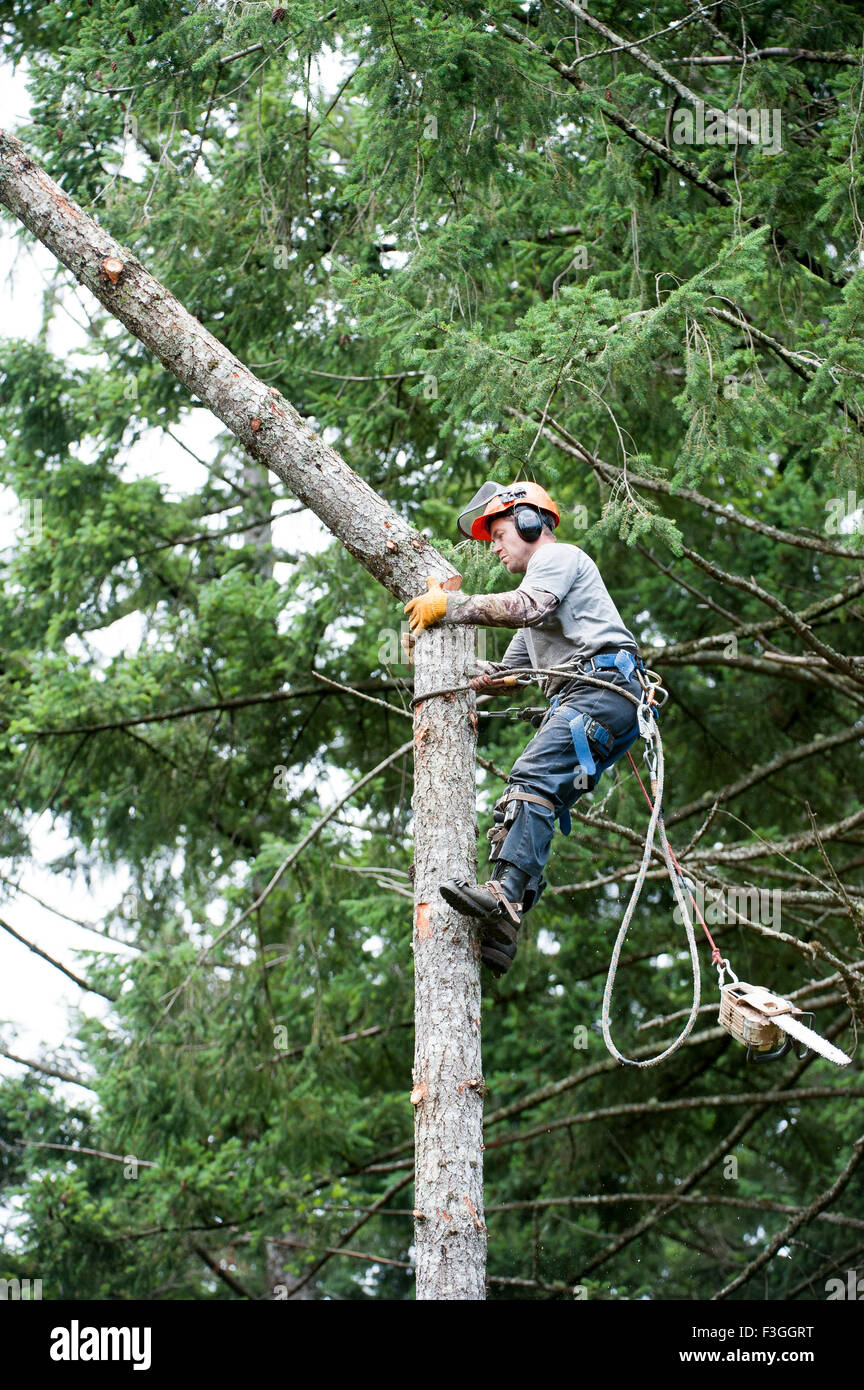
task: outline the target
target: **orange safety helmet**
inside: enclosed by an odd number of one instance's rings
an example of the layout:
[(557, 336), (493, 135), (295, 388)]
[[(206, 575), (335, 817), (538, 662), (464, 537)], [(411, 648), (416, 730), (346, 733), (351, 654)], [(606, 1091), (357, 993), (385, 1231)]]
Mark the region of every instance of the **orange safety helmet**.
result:
[(559, 524), (560, 518), (557, 506), (543, 488), (531, 482), (517, 482), (505, 488), (493, 483), (485, 484), (459, 518), (459, 530), (466, 534), (462, 521), (467, 524), (472, 512), (476, 513), (483, 506), (482, 514), (476, 515), (470, 525), (470, 535), (475, 539), (491, 543), (490, 524), (496, 517), (511, 514), (515, 508), (523, 505), (532, 511), (542, 511), (549, 513), (555, 527)]

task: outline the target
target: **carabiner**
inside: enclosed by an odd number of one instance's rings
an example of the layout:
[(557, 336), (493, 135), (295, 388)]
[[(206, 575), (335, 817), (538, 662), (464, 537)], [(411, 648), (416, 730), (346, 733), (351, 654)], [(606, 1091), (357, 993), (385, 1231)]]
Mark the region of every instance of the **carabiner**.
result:
[(652, 714), (651, 708), (647, 701), (643, 700), (639, 704), (637, 708), (637, 720), (641, 737), (649, 744), (653, 742), (655, 734), (654, 717)]

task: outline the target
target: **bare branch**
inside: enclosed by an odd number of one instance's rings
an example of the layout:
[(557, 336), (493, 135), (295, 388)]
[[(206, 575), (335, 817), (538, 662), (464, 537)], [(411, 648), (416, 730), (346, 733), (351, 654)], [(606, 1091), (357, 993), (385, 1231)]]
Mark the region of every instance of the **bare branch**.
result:
[(801, 1089), (692, 1096), (669, 1101), (660, 1101), (653, 1099), (649, 1102), (618, 1105), (592, 1111), (579, 1112), (554, 1119), (545, 1119), (535, 1127), (519, 1132), (510, 1132), (498, 1138), (487, 1139), (485, 1147), (489, 1150), (544, 1137), (561, 1129), (628, 1116), (643, 1116), (695, 1110), (707, 1107), (711, 1109), (762, 1102), (768, 1104), (795, 1103), (799, 1100), (834, 1100), (847, 1095), (864, 1096), (864, 1087), (852, 1088), (845, 1084)]
[(74, 1084), (90, 1090), (96, 1090), (93, 1085), (80, 1077), (49, 1066), (42, 1062), (20, 1057), (15, 1054), (4, 1049), (0, 1048), (0, 1055), (5, 1057), (14, 1062), (26, 1067), (40, 1072), (68, 1083)]
[[(37, 1148), (99, 1158), (124, 1164), (135, 1164), (139, 1167), (157, 1168), (159, 1164), (150, 1161), (146, 1161), (130, 1155), (123, 1156), (82, 1146), (76, 1146), (31, 1140), (12, 1140), (12, 1146), (26, 1148)], [(0, 1142), (0, 1147), (8, 1149), (10, 1145)]]
[(738, 65), (743, 67), (751, 62), (769, 58), (787, 58), (799, 61), (856, 66), (861, 66), (861, 55), (849, 52), (812, 50), (774, 46), (758, 49), (748, 49), (743, 57), (732, 55), (697, 55), (681, 58), (666, 58), (667, 63), (676, 65), (699, 66)]
[(83, 990), (96, 993), (114, 1003), (116, 997), (88, 983), (40, 948), (16, 931), (4, 920), (0, 918), (0, 927), (35, 954), (50, 964)]
[[(487, 1206), (487, 1213), (522, 1210), (541, 1210), (558, 1207), (592, 1208), (631, 1203), (655, 1203), (663, 1201), (666, 1193), (619, 1193), (582, 1196), (567, 1196), (508, 1202)], [(680, 1198), (681, 1205), (711, 1207), (724, 1206), (735, 1209), (774, 1212), (785, 1215), (796, 1215), (809, 1209), (765, 1198), (739, 1198), (717, 1193), (708, 1195), (685, 1195)], [(822, 1211), (814, 1218), (829, 1224), (864, 1230), (864, 1220), (848, 1215)]]
[[(66, 726), (55, 728), (45, 728), (28, 731), (31, 736), (46, 737), (98, 732), (135, 727), (144, 724), (158, 723), (196, 716), (202, 713), (242, 708), (262, 704), (269, 704), (311, 697), (318, 697), (331, 693), (315, 686), (310, 686), (227, 698), (222, 700), (184, 706), (161, 712), (96, 723), (82, 726)], [(395, 690), (408, 688), (403, 681), (395, 680), (372, 680), (360, 682), (354, 687), (343, 686), (338, 688), (360, 694), (366, 689), (383, 690)], [(319, 680), (328, 679), (314, 672)]]
[(766, 1248), (733, 1280), (714, 1295), (711, 1301), (723, 1299), (747, 1282), (760, 1269), (786, 1244), (794, 1233), (822, 1212), (844, 1191), (864, 1157), (864, 1134), (853, 1144), (853, 1152), (846, 1166), (831, 1187), (821, 1194), (811, 1206), (796, 1214), (788, 1224), (771, 1240)]

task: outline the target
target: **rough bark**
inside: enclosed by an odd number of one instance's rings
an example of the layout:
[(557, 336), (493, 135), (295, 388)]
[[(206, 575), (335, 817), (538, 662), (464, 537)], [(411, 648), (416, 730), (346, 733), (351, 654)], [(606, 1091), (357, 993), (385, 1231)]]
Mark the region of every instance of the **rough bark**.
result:
[(451, 910), (437, 892), (441, 880), (452, 876), (476, 881), (476, 805), (473, 772), (466, 778), (465, 767), (473, 769), (477, 723), (473, 698), (461, 693), (422, 702), (422, 691), (465, 683), (468, 667), (473, 665), (472, 628), (447, 626), (422, 634), (415, 645), (415, 752), (414, 756), (415, 894), (414, 951), (416, 1019), (413, 1103), (415, 1107), (415, 1240), (418, 1299), (481, 1300), (485, 1297), (485, 1226), (483, 1216), (482, 1150), (483, 1098), (480, 1016), (479, 946), (469, 920)]
[[(482, 1215), (482, 1183), (479, 964), (467, 923), (446, 909), (436, 890), (441, 879), (473, 873), (476, 807), (474, 777), (476, 734), (473, 693), (419, 704), (415, 721), (415, 854), (416, 1071), (414, 1093), (418, 1160), (415, 1199), (417, 1211), (417, 1297), (425, 1299), (483, 1299), (485, 1283), (485, 1232)], [(267, 386), (194, 318), (144, 266), (63, 192), (15, 138), (0, 130), (0, 200), (190, 392), (222, 420), (254, 459), (274, 472), (374, 577), (402, 602), (425, 589), (429, 574), (458, 588), (455, 570), (323, 441), (278, 390)], [(474, 628), (423, 635), (416, 647), (416, 690), (464, 683)]]

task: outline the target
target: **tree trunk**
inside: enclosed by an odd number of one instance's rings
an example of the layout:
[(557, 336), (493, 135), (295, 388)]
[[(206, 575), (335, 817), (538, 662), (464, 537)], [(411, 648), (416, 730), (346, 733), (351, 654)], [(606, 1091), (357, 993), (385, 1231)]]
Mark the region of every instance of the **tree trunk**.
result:
[[(441, 879), (472, 874), (474, 868), (476, 719), (473, 694), (434, 698), (418, 706), (415, 721), (415, 896), (416, 1044), (414, 1100), (416, 1119), (417, 1296), (424, 1299), (483, 1299), (485, 1279), (485, 1232), (482, 1216), (482, 1183), (479, 965), (465, 921), (446, 909), (436, 890)], [(454, 569), (323, 441), (278, 390), (263, 383), (194, 318), (142, 264), (67, 196), (15, 138), (0, 130), (0, 200), (198, 399), (220, 418), (252, 456), (283, 480), (369, 572), (402, 602), (425, 589), (428, 574), (459, 585)], [(455, 628), (427, 632), (416, 646), (418, 690), (465, 683), (473, 629)]]
[[(415, 1053), (413, 1102), (415, 1106), (415, 1239), (418, 1299), (481, 1300), (485, 1297), (485, 1227), (483, 1219), (482, 1146), (483, 1091), (481, 1054), (479, 952), (469, 921), (448, 907), (437, 891), (441, 880), (454, 876), (474, 882), (476, 867), (476, 804), (474, 778), (477, 721), (473, 700), (462, 693), (417, 703), (415, 717), (414, 794), (415, 890), (414, 957), (415, 978)], [(423, 633), (415, 647), (415, 699), (425, 690), (464, 684), (472, 658), (473, 628), (449, 627)]]

